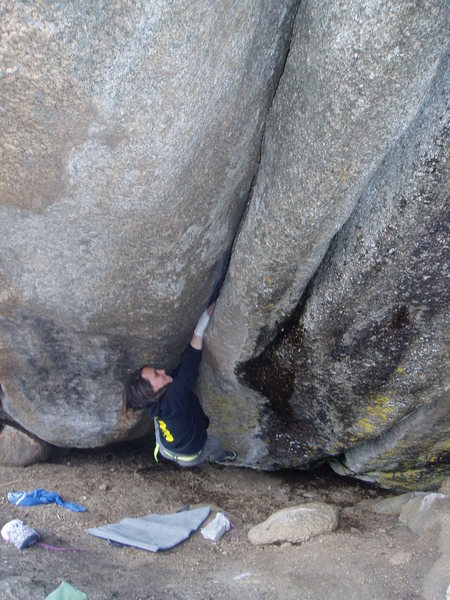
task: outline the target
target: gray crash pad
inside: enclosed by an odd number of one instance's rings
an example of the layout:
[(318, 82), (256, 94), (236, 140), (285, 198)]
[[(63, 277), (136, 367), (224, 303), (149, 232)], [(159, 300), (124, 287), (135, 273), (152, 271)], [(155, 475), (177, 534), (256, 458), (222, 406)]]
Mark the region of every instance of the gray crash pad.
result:
[(84, 529), (87, 533), (110, 541), (155, 552), (159, 550), (168, 550), (188, 538), (192, 532), (197, 530), (210, 514), (210, 506), (187, 510), (171, 514), (160, 515), (156, 514), (149, 514), (143, 517), (133, 518), (125, 518), (118, 523), (106, 525), (95, 528)]

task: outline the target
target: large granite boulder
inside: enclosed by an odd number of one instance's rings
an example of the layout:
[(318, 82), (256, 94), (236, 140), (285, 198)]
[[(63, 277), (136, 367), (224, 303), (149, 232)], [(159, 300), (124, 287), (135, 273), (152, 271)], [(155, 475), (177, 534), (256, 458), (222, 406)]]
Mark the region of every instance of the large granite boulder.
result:
[(41, 439), (56, 445), (88, 447), (103, 444), (148, 430), (149, 423), (121, 419), (121, 386), (128, 371), (150, 360), (174, 365), (216, 281), (220, 279), (257, 165), (265, 119), (286, 57), (297, 1), (265, 3), (248, 0), (215, 4), (205, 0), (191, 3), (147, 0), (139, 3), (106, 3), (95, 8), (91, 2), (15, 3), (2, 8), (0, 46), (1, 70), (0, 129), (1, 133), (0, 228), (0, 378), (3, 407), (8, 416)]
[(214, 287), (227, 274), (208, 334), (199, 392), (214, 427), (239, 454), (239, 464), (260, 468), (305, 467), (334, 456), (336, 469), (395, 488), (437, 486), (447, 453), (448, 278), (448, 4), (443, 0), (426, 3), (355, 0), (340, 2), (259, 1), (178, 3), (149, 1), (121, 8), (112, 2), (97, 10), (88, 2), (48, 4), (16, 3), (3, 11), (0, 51), (3, 57), (0, 119), (2, 146), (0, 200), (0, 414), (43, 441), (62, 446), (92, 447), (142, 434), (152, 427), (146, 417), (121, 418), (121, 389), (126, 373), (148, 360), (173, 367)]
[(208, 337), (209, 357), (203, 373), (204, 402), (210, 404), (218, 428), (239, 446), (247, 464), (269, 467), (306, 465), (329, 456), (345, 455), (346, 471), (397, 488), (438, 485), (448, 452), (448, 146), (448, 61), (444, 3), (434, 3), (434, 9), (409, 3), (347, 2), (342, 4), (302, 3), (298, 16), (288, 59), (267, 124), (260, 168), (245, 220), (233, 250), (231, 264)]

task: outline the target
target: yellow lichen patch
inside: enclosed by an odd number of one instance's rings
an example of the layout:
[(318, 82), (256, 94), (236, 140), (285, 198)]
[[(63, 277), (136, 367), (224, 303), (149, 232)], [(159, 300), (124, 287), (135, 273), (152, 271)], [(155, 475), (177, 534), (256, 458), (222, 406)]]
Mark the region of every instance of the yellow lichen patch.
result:
[(434, 465), (430, 470), (430, 463), (424, 464), (417, 466), (413, 466), (409, 460), (407, 463), (397, 470), (389, 471), (383, 471), (377, 470), (367, 473), (369, 480), (376, 481), (383, 487), (407, 491), (430, 489), (437, 489), (447, 475), (447, 469), (442, 465)]
[(385, 424), (389, 419), (394, 411), (393, 407), (391, 405), (389, 397), (384, 395), (379, 394), (373, 398), (371, 402), (367, 407), (367, 415), (359, 420), (359, 426), (364, 430), (365, 434), (369, 435), (375, 432), (379, 427), (381, 425)]
[(266, 311), (267, 312), (272, 310), (275, 306), (273, 303), (269, 303), (264, 307), (264, 311)]
[(425, 464), (430, 463), (434, 463), (439, 461), (441, 457), (450, 451), (450, 439), (446, 438), (430, 444), (429, 443), (428, 447), (423, 449), (422, 453), (418, 456), (418, 462)]
[(374, 432), (375, 428), (375, 426), (372, 422), (365, 418), (366, 419), (360, 419), (359, 424), (360, 427), (364, 430), (366, 434), (370, 434)]
[(413, 483), (417, 481), (421, 473), (421, 469), (408, 469), (400, 472), (401, 477), (405, 482), (409, 483)]
[(410, 490), (414, 489), (414, 485), (417, 485), (418, 481), (420, 478), (420, 470), (412, 469), (395, 472), (376, 472), (371, 474), (382, 486), (391, 487), (396, 487), (400, 489)]
[(395, 458), (398, 454), (399, 452), (398, 448), (400, 447), (400, 443), (399, 446), (394, 447), (389, 449), (382, 453), (383, 454), (379, 457), (385, 461), (385, 460), (389, 460)]
[(349, 436), (348, 440), (351, 445), (356, 445), (360, 443), (365, 440), (365, 436), (366, 437), (364, 432), (359, 432), (357, 433)]

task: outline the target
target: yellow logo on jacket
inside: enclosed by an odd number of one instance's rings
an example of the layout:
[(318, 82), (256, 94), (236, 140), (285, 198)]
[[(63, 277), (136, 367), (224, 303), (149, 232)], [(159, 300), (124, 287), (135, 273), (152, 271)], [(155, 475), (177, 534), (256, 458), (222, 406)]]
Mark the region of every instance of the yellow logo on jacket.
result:
[(171, 442), (175, 441), (174, 440), (173, 436), (169, 430), (168, 430), (165, 422), (159, 419), (158, 418), (158, 423), (161, 430), (166, 441)]

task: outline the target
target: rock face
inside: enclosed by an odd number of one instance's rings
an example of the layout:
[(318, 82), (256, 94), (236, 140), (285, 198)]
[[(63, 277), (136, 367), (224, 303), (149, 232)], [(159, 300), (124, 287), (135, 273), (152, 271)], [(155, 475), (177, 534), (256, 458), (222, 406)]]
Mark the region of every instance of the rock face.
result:
[(423, 582), (423, 596), (425, 600), (448, 597), (450, 587), (449, 582), (448, 566), (450, 561), (450, 496), (440, 493), (433, 493), (412, 499), (404, 505), (400, 513), (399, 520), (418, 535), (423, 535), (431, 531), (437, 539), (440, 555), (433, 565)]
[(415, 498), (408, 501), (402, 509), (399, 516), (399, 521), (408, 526), (412, 531), (418, 535), (423, 534), (426, 530), (430, 528), (438, 521), (442, 520), (447, 523), (450, 516), (450, 497), (444, 494), (438, 493), (430, 493)]
[[(205, 397), (240, 444), (248, 462), (268, 466), (305, 464), (332, 455), (343, 455), (349, 472), (397, 488), (437, 485), (444, 470), (448, 453), (448, 238), (448, 62), (438, 12), (405, 5), (374, 10), (375, 3), (347, 3), (327, 9), (310, 2), (301, 5), (287, 63), (268, 122), (260, 167), (247, 215), (233, 251), (231, 264), (209, 336), (209, 370), (205, 370)], [(239, 398), (238, 412), (243, 418), (226, 421), (227, 408)]]
[(152, 424), (139, 414), (124, 420), (121, 413), (122, 384), (129, 371), (148, 361), (170, 368), (175, 364), (218, 280), (227, 275), (209, 331), (198, 392), (216, 430), (239, 454), (240, 464), (258, 468), (303, 467), (335, 456), (335, 469), (395, 488), (435, 487), (444, 474), (448, 451), (448, 113), (448, 3), (442, 0), (425, 3), (365, 0), (319, 3), (282, 0), (273, 4), (250, 0), (213, 6), (205, 0), (189, 4), (147, 0), (124, 11), (111, 2), (96, 11), (88, 2), (48, 4), (18, 3), (2, 12), (0, 126), (2, 133), (0, 203), (0, 400), (6, 417), (46, 442), (62, 446), (93, 447), (148, 432)]
[[(449, 590), (448, 569), (450, 558), (450, 497), (447, 493), (450, 479), (446, 478), (440, 488), (440, 493), (413, 492), (383, 499), (376, 502), (373, 507), (374, 512), (381, 514), (398, 515), (400, 523), (406, 526), (418, 536), (431, 535), (437, 540), (438, 549), (440, 553), (424, 579), (422, 589), (424, 600), (433, 600), (437, 598), (445, 598)], [(396, 558), (400, 561), (409, 558), (401, 553)]]
[(52, 450), (50, 445), (37, 439), (33, 438), (24, 432), (10, 426), (5, 426), (0, 432), (0, 463), (9, 466), (26, 466), (38, 462), (45, 462), (51, 456)]
[(126, 423), (121, 417), (122, 384), (127, 372), (146, 362), (175, 363), (222, 270), (255, 173), (265, 119), (285, 58), (297, 2), (290, 0), (272, 3), (248, 1), (215, 5), (206, 0), (193, 3), (147, 1), (121, 9), (111, 2), (95, 10), (90, 2), (48, 4), (18, 3), (2, 10), (0, 131), (2, 148), (0, 194), (0, 373), (4, 410), (26, 429), (54, 445), (86, 447), (100, 445), (134, 434), (135, 420)]
[(446, 63), (439, 67), (427, 102), (372, 179), (351, 217), (333, 241), (328, 253), (308, 290), (301, 315), (256, 359), (243, 366), (243, 378), (271, 400), (274, 411), (285, 424), (285, 439), (272, 444), (271, 457), (279, 452), (281, 462), (288, 454), (290, 441), (302, 442), (299, 451), (313, 443), (322, 454), (334, 455), (344, 452), (348, 471), (403, 489), (425, 481), (429, 485), (446, 471), (445, 458), (448, 451), (448, 362), (449, 334), (448, 313), (449, 291), (443, 282), (448, 276), (448, 124), (445, 120), (449, 76)]

